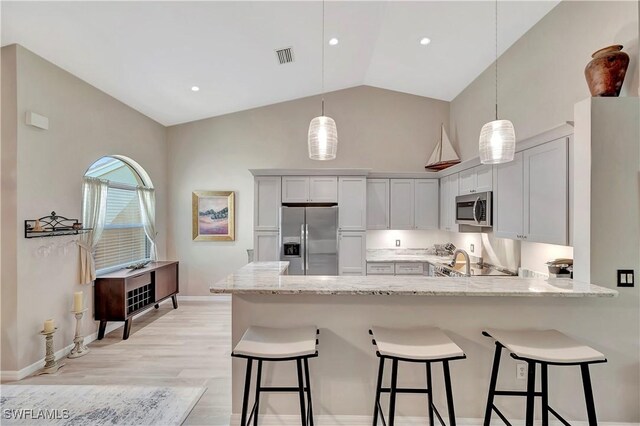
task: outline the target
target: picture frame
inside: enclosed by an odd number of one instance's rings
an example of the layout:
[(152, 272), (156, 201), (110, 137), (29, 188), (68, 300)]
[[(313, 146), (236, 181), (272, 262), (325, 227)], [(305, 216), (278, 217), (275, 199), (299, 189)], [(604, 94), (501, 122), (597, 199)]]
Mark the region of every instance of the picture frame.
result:
[(234, 191), (192, 191), (192, 236), (194, 241), (235, 241), (235, 195)]

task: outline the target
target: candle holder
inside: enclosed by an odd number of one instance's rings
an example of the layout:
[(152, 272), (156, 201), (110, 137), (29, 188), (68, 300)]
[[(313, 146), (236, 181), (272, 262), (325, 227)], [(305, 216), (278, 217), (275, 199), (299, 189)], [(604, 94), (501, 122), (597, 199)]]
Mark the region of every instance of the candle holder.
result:
[(74, 346), (67, 358), (77, 358), (83, 356), (89, 352), (89, 348), (85, 346), (84, 341), (84, 337), (81, 333), (81, 322), (83, 315), (89, 308), (86, 308), (80, 311), (71, 311), (75, 315), (76, 321), (76, 325), (74, 341)]
[(55, 356), (53, 345), (53, 336), (57, 329), (56, 326), (53, 331), (47, 331), (43, 330), (39, 333), (45, 337), (45, 343), (46, 349), (45, 364), (44, 368), (37, 374), (51, 374), (55, 373), (66, 364), (57, 362)]

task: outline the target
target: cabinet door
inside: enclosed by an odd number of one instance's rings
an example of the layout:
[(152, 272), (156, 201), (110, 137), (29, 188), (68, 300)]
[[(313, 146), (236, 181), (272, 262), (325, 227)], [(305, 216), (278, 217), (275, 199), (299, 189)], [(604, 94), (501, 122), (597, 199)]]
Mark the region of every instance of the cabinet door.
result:
[(339, 218), (339, 229), (343, 231), (366, 231), (366, 214), (367, 202), (366, 198), (367, 192), (365, 177), (338, 177), (338, 196)]
[(282, 203), (300, 203), (309, 201), (309, 178), (300, 176), (282, 176)]
[(447, 206), (447, 230), (453, 232), (458, 232), (459, 228), (456, 222), (456, 198), (459, 193), (459, 174), (457, 173), (449, 176), (449, 183), (447, 197), (448, 195)]
[(439, 222), (441, 230), (447, 230), (447, 225), (448, 213), (447, 209), (448, 203), (448, 189), (449, 185), (448, 183), (449, 177), (442, 177), (439, 181), (439, 188), (440, 192), (439, 196), (440, 200), (439, 207)]
[(309, 177), (310, 194), (309, 199), (312, 202), (318, 202), (320, 203), (325, 202), (336, 203), (338, 200), (338, 188), (337, 177), (323, 176)]
[(389, 179), (367, 179), (367, 229), (371, 230), (384, 229), (389, 229), (389, 209), (390, 205), (389, 200)]
[(366, 275), (366, 232), (341, 232), (339, 235), (339, 275)]
[(524, 151), (524, 232), (526, 240), (553, 244), (568, 245), (568, 147), (566, 139), (560, 139)]
[(415, 188), (415, 210), (414, 217), (415, 229), (438, 229), (439, 197), (438, 180), (434, 179), (416, 179), (414, 183)]
[(459, 173), (459, 194), (464, 195), (469, 194), (475, 192), (477, 184), (476, 177), (476, 172), (475, 168), (470, 168), (472, 169), (465, 170)]
[(481, 165), (474, 168), (476, 177), (476, 183), (475, 192), (487, 192), (493, 190), (493, 169), (492, 165)]
[(414, 208), (415, 204), (414, 183), (414, 179), (390, 179), (390, 229), (399, 230), (403, 230), (414, 229)]
[(493, 186), (494, 184), (493, 201), (494, 225), (493, 227), (495, 236), (501, 238), (518, 239), (524, 233), (523, 228), (524, 197), (523, 190), (523, 178), (524, 174), (523, 169), (523, 152), (515, 153), (514, 160), (507, 163), (495, 165), (493, 169), (494, 173)]
[(262, 231), (254, 232), (254, 261), (279, 261), (279, 232)]
[(281, 190), (281, 177), (256, 177), (254, 183), (254, 231), (278, 231), (280, 224)]

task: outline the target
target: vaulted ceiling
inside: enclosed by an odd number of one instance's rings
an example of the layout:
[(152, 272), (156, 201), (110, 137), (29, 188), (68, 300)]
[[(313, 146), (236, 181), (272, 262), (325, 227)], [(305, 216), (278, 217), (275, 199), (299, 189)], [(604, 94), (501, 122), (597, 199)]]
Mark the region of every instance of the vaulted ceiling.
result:
[[(322, 3), (317, 1), (143, 2), (42, 2), (2, 1), (2, 45), (18, 43), (166, 126), (317, 94), (321, 92), (321, 49), (324, 42), (326, 58), (325, 90), (329, 91), (361, 85), (367, 85), (450, 101), (494, 61), (495, 2), (491, 1), (329, 1), (325, 4), (326, 22), (325, 37), (322, 41)], [(549, 12), (559, 1), (501, 1), (499, 5), (499, 51), (504, 51)], [(294, 61), (280, 66), (274, 49), (292, 46)], [(427, 46), (418, 43), (424, 36), (432, 40)], [(335, 37), (340, 42), (330, 47), (328, 40)], [(191, 90), (192, 85), (201, 88), (196, 92)]]

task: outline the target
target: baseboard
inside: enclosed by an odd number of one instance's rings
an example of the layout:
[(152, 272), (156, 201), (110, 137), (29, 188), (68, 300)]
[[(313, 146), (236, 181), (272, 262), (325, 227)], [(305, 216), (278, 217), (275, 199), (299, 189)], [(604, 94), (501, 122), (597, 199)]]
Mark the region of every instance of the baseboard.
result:
[(219, 294), (217, 295), (196, 296), (182, 295), (178, 295), (178, 301), (193, 301), (197, 302), (216, 301), (231, 301), (231, 295), (227, 294)]
[[(4, 382), (17, 381), (21, 380), (35, 373), (44, 367), (45, 360), (43, 356), (42, 358), (28, 366), (17, 371), (0, 371), (0, 381)], [(74, 345), (73, 343), (72, 343), (54, 353), (56, 360), (60, 360), (66, 357), (70, 352)], [(107, 324), (105, 331), (105, 335), (124, 326), (124, 322), (112, 322)], [(95, 332), (86, 336), (84, 342), (86, 346), (97, 339), (98, 331), (96, 330)], [(150, 312), (150, 309), (134, 316), (133, 319), (134, 320)], [(161, 302), (161, 304), (170, 301), (170, 299)]]
[[(372, 416), (348, 415), (314, 415), (315, 424), (319, 426), (370, 426), (372, 421)], [(281, 415), (268, 414), (261, 415), (259, 420), (261, 425), (270, 426), (296, 426), (300, 424), (300, 415)], [(423, 426), (427, 424), (424, 417), (416, 417), (400, 416), (395, 419), (396, 426)], [(483, 419), (477, 418), (456, 418), (456, 424), (462, 426), (483, 426)], [(605, 422), (599, 422), (600, 425), (609, 426), (637, 426), (639, 423)], [(232, 414), (230, 420), (230, 426), (236, 426), (240, 425), (240, 414)], [(569, 421), (573, 426), (588, 426), (588, 421)], [(561, 426), (562, 422), (549, 420), (549, 426)], [(512, 424), (519, 424), (524, 423), (524, 421), (515, 420)], [(536, 426), (541, 425), (541, 421), (535, 421)], [(444, 417), (445, 423), (449, 425), (448, 418)]]

